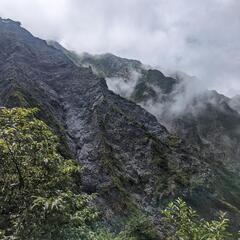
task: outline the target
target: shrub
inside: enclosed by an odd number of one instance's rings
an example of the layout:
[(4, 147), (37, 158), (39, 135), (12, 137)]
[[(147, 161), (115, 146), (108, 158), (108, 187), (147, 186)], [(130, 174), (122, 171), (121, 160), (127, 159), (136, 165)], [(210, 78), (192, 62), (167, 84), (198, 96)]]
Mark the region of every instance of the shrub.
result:
[(67, 239), (66, 235), (71, 232), (81, 234), (85, 232), (98, 217), (98, 213), (94, 207), (90, 206), (93, 196), (80, 192), (77, 181), (79, 181), (78, 177), (81, 172), (81, 167), (71, 160), (66, 160), (57, 152), (58, 140), (46, 124), (34, 117), (37, 110), (33, 109), (28, 109), (14, 108), (12, 109), (1, 109), (0, 114), (0, 210), (0, 234), (1, 238), (8, 237), (12, 239), (61, 239), (62, 236)]
[(178, 198), (176, 201), (169, 203), (167, 207), (161, 212), (163, 216), (163, 220), (168, 227), (167, 234), (167, 239), (170, 240), (219, 240), (228, 239), (232, 236), (227, 230), (229, 222), (224, 213), (220, 213), (218, 220), (208, 221), (202, 219), (201, 220), (195, 210), (188, 206), (182, 199)]

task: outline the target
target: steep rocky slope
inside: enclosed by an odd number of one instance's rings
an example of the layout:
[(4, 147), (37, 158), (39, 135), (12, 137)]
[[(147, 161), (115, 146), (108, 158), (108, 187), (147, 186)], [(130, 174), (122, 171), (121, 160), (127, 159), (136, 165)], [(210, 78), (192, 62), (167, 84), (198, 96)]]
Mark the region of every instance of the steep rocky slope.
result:
[[(212, 155), (207, 157), (213, 158), (220, 161), (232, 170), (238, 170), (240, 165), (239, 153), (240, 141), (240, 116), (239, 112), (240, 106), (239, 95), (231, 99), (214, 91), (203, 90), (194, 92), (194, 87), (197, 88), (197, 85), (191, 87), (192, 82), (197, 80), (192, 79), (186, 75), (181, 74), (177, 74), (173, 77), (166, 77), (159, 70), (144, 67), (142, 64), (134, 65), (135, 60), (127, 60), (110, 54), (106, 54), (94, 56), (84, 54), (79, 57), (79, 64), (91, 66), (97, 73), (102, 74), (105, 68), (109, 69), (103, 74), (107, 78), (109, 87), (112, 88), (115, 92), (128, 98), (139, 104), (156, 116), (159, 121), (165, 125), (172, 133), (176, 133), (191, 144), (202, 150), (206, 150), (205, 154), (211, 153)], [(123, 89), (119, 89), (113, 83), (118, 76), (118, 86), (127, 81), (134, 82), (135, 85), (127, 84), (130, 92), (127, 96), (122, 93)], [(131, 72), (136, 71), (139, 73), (137, 80), (132, 78)], [(111, 60), (114, 63), (114, 67), (108, 64)], [(117, 68), (116, 76), (114, 74)], [(127, 72), (128, 74), (122, 75)]]
[[(154, 116), (132, 101), (127, 100), (109, 90), (103, 76), (107, 78), (113, 77), (110, 73), (117, 72), (117, 78), (124, 75), (125, 81), (132, 80), (127, 76), (132, 76), (132, 67), (135, 68), (134, 72), (147, 74), (141, 78), (143, 83), (151, 76), (150, 83), (145, 84), (153, 89), (152, 84), (157, 84), (164, 92), (164, 98), (172, 91), (173, 87), (179, 81), (172, 78), (167, 78), (159, 72), (144, 69), (140, 62), (130, 60), (120, 65), (112, 60), (113, 55), (107, 55), (110, 59), (100, 75), (96, 75), (97, 68), (89, 67), (80, 64), (81, 60), (74, 54), (57, 46), (50, 46), (46, 41), (36, 38), (14, 21), (1, 19), (0, 24), (0, 105), (10, 107), (18, 106), (31, 107), (36, 107), (40, 109), (39, 116), (51, 126), (59, 136), (62, 142), (60, 150), (64, 155), (74, 157), (84, 168), (82, 179), (82, 184), (85, 191), (98, 194), (97, 203), (103, 211), (105, 220), (113, 223), (114, 219), (138, 209), (145, 211), (158, 219), (158, 211), (164, 201), (179, 195), (184, 196), (204, 214), (214, 213), (220, 209), (229, 211), (238, 221), (239, 215), (239, 203), (238, 181), (231, 182), (233, 197), (227, 199), (228, 189), (221, 189), (224, 187), (228, 188), (229, 172), (222, 166), (219, 171), (226, 176), (225, 180), (218, 172), (218, 168), (213, 169), (211, 164), (195, 149), (186, 144), (179, 138), (170, 134), (164, 126), (160, 124)], [(216, 180), (215, 174), (222, 182), (221, 187), (213, 187)], [(141, 96), (141, 94), (131, 94), (130, 98), (136, 100), (133, 96)], [(159, 76), (164, 82), (158, 81)], [(109, 70), (106, 74), (104, 69)]]
[[(240, 189), (238, 184), (240, 161), (239, 157), (240, 143), (240, 131), (239, 96), (231, 99), (214, 91), (200, 90), (195, 91), (197, 85), (193, 85), (195, 80), (184, 74), (178, 73), (173, 77), (167, 77), (158, 70), (147, 67), (140, 63), (134, 64), (136, 61), (117, 57), (111, 54), (95, 55), (84, 54), (78, 57), (78, 62), (74, 63), (78, 65), (90, 66), (97, 74), (105, 76), (109, 87), (115, 92), (139, 104), (155, 115), (160, 122), (167, 126), (171, 133), (175, 134), (185, 140), (189, 145), (194, 146), (196, 151), (201, 155), (208, 165), (211, 170), (211, 174), (212, 178), (210, 188), (215, 195), (221, 199), (220, 203), (216, 203), (215, 200), (211, 201), (208, 197), (208, 193), (199, 191), (192, 203), (197, 205), (203, 203), (200, 208), (214, 208), (214, 206), (225, 206), (232, 209), (239, 208), (238, 200), (240, 196)], [(131, 75), (136, 72), (138, 73), (137, 78)], [(72, 54), (77, 58), (76, 54), (69, 52), (68, 56)], [(108, 64), (112, 61), (112, 65)], [(127, 95), (125, 90), (127, 88)]]
[(130, 208), (139, 208), (154, 212), (159, 206), (162, 199), (185, 191), (200, 178), (199, 167), (206, 168), (195, 156), (188, 152), (180, 141), (171, 146), (172, 137), (164, 127), (158, 123), (155, 117), (136, 104), (124, 99), (108, 90), (105, 80), (95, 75), (91, 69), (77, 66), (59, 50), (50, 46), (44, 41), (34, 37), (17, 23), (10, 20), (0, 20), (0, 105), (10, 107), (17, 106), (36, 107), (40, 109), (39, 116), (55, 129), (62, 141), (61, 151), (68, 156), (72, 156), (85, 167), (82, 179), (82, 183), (85, 191), (99, 194), (98, 202), (110, 220), (115, 213), (128, 213)]

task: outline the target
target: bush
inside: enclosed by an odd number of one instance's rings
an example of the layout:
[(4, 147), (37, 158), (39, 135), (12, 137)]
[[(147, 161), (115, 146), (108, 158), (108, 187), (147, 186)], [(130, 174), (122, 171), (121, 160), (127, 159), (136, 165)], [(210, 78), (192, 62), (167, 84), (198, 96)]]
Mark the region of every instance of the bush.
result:
[(0, 112), (0, 206), (0, 237), (3, 239), (11, 236), (11, 239), (61, 239), (62, 235), (66, 239), (71, 239), (65, 236), (69, 233), (69, 228), (74, 233), (78, 232), (78, 235), (84, 233), (98, 217), (98, 213), (94, 207), (90, 206), (93, 196), (80, 192), (79, 187), (77, 183), (81, 168), (71, 160), (64, 159), (57, 151), (58, 141), (57, 137), (53, 134), (46, 124), (34, 117), (36, 110), (14, 108), (10, 110), (3, 108)]
[[(151, 220), (143, 214), (138, 212), (132, 215), (119, 234), (114, 234), (103, 228), (95, 229), (94, 227), (99, 216), (98, 212), (92, 205), (94, 195), (88, 195), (80, 191), (79, 185), (82, 168), (71, 160), (64, 159), (57, 151), (58, 140), (46, 124), (35, 118), (36, 109), (28, 109), (14, 108), (10, 110), (5, 108), (0, 110), (0, 232), (0, 239), (29, 240), (87, 240), (159, 240), (158, 234)], [(229, 239), (231, 235), (227, 231), (229, 221), (221, 213), (218, 219), (210, 222), (199, 218), (196, 212), (180, 198), (170, 204), (162, 211), (163, 221), (167, 226), (167, 240), (218, 240)]]
[(167, 208), (162, 211), (163, 219), (164, 223), (168, 226), (167, 232), (167, 239), (170, 240), (218, 240), (228, 239), (232, 236), (227, 230), (229, 222), (224, 213), (220, 213), (219, 218), (215, 220), (209, 222), (203, 219), (200, 219), (195, 210), (188, 206), (182, 199), (178, 198), (177, 200), (168, 204)]

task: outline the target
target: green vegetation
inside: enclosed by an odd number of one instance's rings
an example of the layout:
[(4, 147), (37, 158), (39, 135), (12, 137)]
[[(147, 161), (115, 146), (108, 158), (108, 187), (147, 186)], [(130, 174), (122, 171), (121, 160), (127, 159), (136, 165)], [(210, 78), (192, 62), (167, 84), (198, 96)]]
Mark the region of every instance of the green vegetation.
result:
[(124, 223), (121, 231), (117, 234), (110, 233), (110, 232), (105, 229), (100, 229), (95, 235), (95, 236), (94, 240), (159, 240), (159, 237), (156, 228), (150, 218), (139, 212), (136, 212), (130, 216)]
[(93, 197), (80, 192), (78, 184), (81, 168), (72, 161), (64, 159), (57, 153), (57, 139), (50, 130), (47, 125), (34, 117), (36, 110), (31, 110), (16, 108), (11, 110), (2, 109), (0, 113), (0, 186), (0, 235), (2, 239), (69, 239), (65, 236), (69, 233), (77, 235), (83, 235), (99, 215), (96, 209), (89, 204)]
[(168, 204), (167, 208), (162, 211), (163, 216), (163, 220), (168, 227), (166, 240), (218, 240), (231, 239), (231, 234), (227, 230), (230, 221), (226, 218), (224, 213), (220, 213), (218, 220), (209, 221), (203, 220), (205, 219), (200, 219), (195, 210), (188, 206), (183, 200), (179, 198), (175, 201)]
[(175, 148), (173, 147), (178, 147), (180, 145), (181, 141), (181, 140), (178, 136), (174, 135), (170, 135), (167, 139), (167, 143), (169, 146)]
[(128, 220), (124, 225), (124, 230), (117, 234), (110, 233), (107, 229), (97, 227), (99, 218), (99, 213), (93, 205), (94, 196), (86, 194), (80, 191), (81, 187), (80, 182), (81, 167), (70, 160), (66, 160), (57, 152), (58, 146), (58, 139), (51, 131), (47, 125), (35, 117), (37, 109), (30, 109), (14, 108), (10, 110), (5, 108), (0, 110), (0, 187), (0, 239), (8, 240), (12, 239), (53, 240), (70, 239), (103, 240), (112, 239), (119, 240), (154, 239), (154, 227), (150, 220), (143, 215), (135, 215)]
[[(64, 159), (58, 152), (58, 140), (46, 124), (36, 118), (37, 109), (28, 109), (16, 108), (10, 109), (2, 108), (0, 112), (0, 227), (0, 239), (7, 240), (43, 240), (131, 240), (159, 240), (159, 234), (151, 218), (136, 209), (130, 213), (130, 217), (121, 223), (119, 233), (112, 233), (107, 228), (100, 226), (100, 214), (94, 206), (94, 195), (89, 195), (81, 191), (81, 174), (82, 168), (71, 160)], [(207, 221), (199, 218), (196, 212), (182, 200), (179, 199), (171, 203), (161, 212), (163, 217), (161, 231), (164, 229), (165, 239), (174, 240), (217, 240), (232, 239), (231, 234), (227, 231), (229, 222), (222, 213), (217, 220)], [(118, 178), (114, 184), (121, 186)]]
[[(44, 121), (53, 131), (57, 135), (59, 139), (59, 143), (58, 148), (61, 154), (66, 158), (72, 158), (71, 152), (67, 142), (67, 137), (65, 132), (59, 121), (56, 116), (57, 109), (59, 109), (59, 104), (55, 101), (51, 102), (52, 107), (47, 104), (43, 105), (39, 99), (39, 92), (35, 88), (34, 92), (30, 93), (26, 91), (22, 88), (18, 86), (18, 85), (13, 79), (9, 79), (11, 82), (11, 87), (7, 94), (4, 104), (8, 108), (18, 107), (25, 108), (37, 108), (36, 117)], [(3, 88), (2, 84), (8, 81), (4, 81), (0, 83), (0, 87)]]

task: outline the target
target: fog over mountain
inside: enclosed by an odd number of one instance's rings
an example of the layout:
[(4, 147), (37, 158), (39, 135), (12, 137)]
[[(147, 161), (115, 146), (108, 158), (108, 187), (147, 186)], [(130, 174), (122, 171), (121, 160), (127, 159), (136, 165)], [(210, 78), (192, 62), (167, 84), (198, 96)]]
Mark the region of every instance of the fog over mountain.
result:
[[(0, 118), (1, 122), (0, 141), (0, 156), (1, 162), (0, 187), (0, 239), (74, 239), (112, 239), (129, 239), (144, 240), (178, 239), (178, 225), (190, 227), (192, 231), (184, 230), (188, 240), (197, 233), (197, 239), (212, 235), (213, 224), (220, 226), (226, 239), (224, 222), (229, 222), (229, 233), (239, 233), (240, 211), (240, 96), (231, 97), (218, 93), (221, 89), (232, 94), (239, 92), (237, 81), (237, 72), (229, 71), (228, 66), (237, 66), (235, 58), (217, 45), (217, 34), (222, 45), (228, 42), (219, 32), (223, 32), (222, 18), (218, 20), (218, 31), (204, 36), (215, 41), (212, 48), (209, 42), (201, 48), (192, 47), (192, 56), (182, 41), (186, 33), (177, 12), (172, 12), (177, 6), (188, 21), (204, 13), (201, 3), (195, 16), (191, 5), (171, 5), (171, 1), (146, 4), (142, 1), (123, 2), (117, 5), (112, 2), (97, 3), (93, 1), (90, 9), (84, 2), (62, 1), (45, 5), (44, 1), (24, 2), (18, 3), (4, 2), (2, 10), (10, 13), (6, 19), (0, 17)], [(180, 196), (190, 207), (199, 213), (199, 219), (216, 219), (220, 211), (226, 213), (227, 219), (205, 223), (186, 220), (187, 224), (182, 224), (182, 216), (192, 212), (186, 209), (187, 213), (175, 206), (169, 216), (174, 222), (168, 221), (161, 210)], [(215, 1), (211, 20), (215, 19), (214, 13), (219, 6), (224, 15), (236, 2)], [(235, 51), (238, 43), (234, 45), (237, 32), (232, 31), (228, 40)], [(12, 21), (15, 6), (26, 18), (16, 17)], [(161, 37), (154, 37), (154, 33), (164, 33), (170, 38), (164, 42)], [(26, 115), (30, 108), (38, 108), (31, 118)], [(175, 25), (178, 38), (174, 40), (171, 27)], [(211, 27), (210, 19), (201, 28)], [(88, 206), (96, 208), (99, 213), (88, 210)], [(176, 61), (177, 53), (181, 53), (184, 57)], [(233, 19), (235, 10), (231, 9), (229, 17)], [(197, 57), (202, 58), (198, 65), (193, 59)], [(118, 35), (111, 29), (115, 23)], [(215, 48), (217, 58), (211, 60)], [(35, 128), (44, 132), (35, 135)], [(231, 84), (236, 84), (235, 90), (231, 91)], [(213, 239), (220, 234), (214, 230)], [(197, 25), (189, 33), (196, 33)], [(126, 21), (122, 10), (127, 10)], [(165, 10), (161, 17), (160, 6)], [(25, 28), (28, 23), (32, 33)], [(113, 53), (95, 54), (104, 51)], [(68, 165), (69, 158), (75, 161)], [(121, 238), (112, 238), (118, 233)], [(50, 174), (59, 171), (60, 175)], [(218, 90), (209, 90), (205, 88), (214, 88)], [(92, 215), (85, 218), (85, 213)], [(210, 235), (205, 234), (207, 228)], [(42, 154), (46, 149), (47, 155)], [(211, 9), (209, 4), (207, 12)]]
[(207, 1), (173, 0), (130, 0), (117, 1), (117, 0), (94, 1), (72, 0), (23, 0), (19, 1), (13, 0), (0, 0), (0, 17), (9, 18), (21, 21), (23, 26), (27, 28), (34, 34), (42, 38), (56, 40), (64, 46), (77, 52), (103, 53), (110, 52), (123, 57), (140, 60), (144, 63), (156, 66), (165, 72), (181, 71), (198, 78), (196, 88), (200, 86), (217, 90), (229, 96), (237, 95), (240, 91), (240, 59), (239, 55), (240, 45), (239, 39), (240, 31), (240, 2), (236, 0), (211, 0)]

